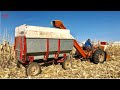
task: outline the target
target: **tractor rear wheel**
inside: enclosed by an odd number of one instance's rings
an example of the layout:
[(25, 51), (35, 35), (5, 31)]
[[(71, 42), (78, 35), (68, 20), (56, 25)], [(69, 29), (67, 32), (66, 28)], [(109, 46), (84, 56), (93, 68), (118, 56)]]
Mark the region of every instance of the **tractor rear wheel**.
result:
[(105, 51), (101, 50), (102, 49), (97, 49), (94, 53), (92, 57), (92, 59), (95, 64), (102, 63), (104, 62), (106, 58)]
[(70, 69), (72, 67), (72, 63), (70, 59), (65, 59), (63, 63), (62, 61), (62, 68), (66, 70), (66, 69)]
[(26, 69), (26, 72), (27, 76), (36, 76), (40, 74), (41, 72), (41, 67), (38, 63), (34, 62), (33, 62), (31, 63), (30, 63)]

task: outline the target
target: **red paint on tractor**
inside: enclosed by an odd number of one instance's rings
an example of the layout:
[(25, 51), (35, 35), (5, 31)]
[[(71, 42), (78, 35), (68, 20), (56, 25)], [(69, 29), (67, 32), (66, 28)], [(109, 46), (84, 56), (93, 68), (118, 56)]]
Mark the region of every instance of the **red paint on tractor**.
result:
[(107, 45), (107, 42), (100, 42), (101, 45)]
[(80, 54), (84, 57), (82, 58), (86, 58), (87, 56), (83, 49), (82, 48), (76, 40), (74, 40), (74, 46), (79, 53)]

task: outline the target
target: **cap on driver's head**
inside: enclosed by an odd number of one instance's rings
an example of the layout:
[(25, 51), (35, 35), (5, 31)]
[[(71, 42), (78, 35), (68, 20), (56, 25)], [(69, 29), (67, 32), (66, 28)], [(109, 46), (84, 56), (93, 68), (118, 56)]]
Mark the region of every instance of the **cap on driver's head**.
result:
[(89, 38), (88, 41), (91, 41)]

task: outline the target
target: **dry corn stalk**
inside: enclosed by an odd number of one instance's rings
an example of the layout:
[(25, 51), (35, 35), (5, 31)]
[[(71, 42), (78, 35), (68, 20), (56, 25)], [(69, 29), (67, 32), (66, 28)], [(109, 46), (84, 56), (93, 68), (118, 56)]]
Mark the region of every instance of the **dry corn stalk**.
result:
[(4, 41), (2, 45), (1, 43), (0, 50), (0, 66), (5, 68), (6, 66), (7, 68), (10, 64), (12, 60), (13, 62), (14, 57), (14, 53), (13, 46), (10, 46), (8, 42), (6, 41)]

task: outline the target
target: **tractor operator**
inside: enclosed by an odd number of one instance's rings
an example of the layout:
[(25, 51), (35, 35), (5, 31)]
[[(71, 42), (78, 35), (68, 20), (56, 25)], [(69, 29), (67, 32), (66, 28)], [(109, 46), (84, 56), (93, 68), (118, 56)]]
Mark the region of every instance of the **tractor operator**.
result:
[(85, 43), (84, 46), (86, 50), (92, 50), (92, 46), (91, 41), (89, 38)]

